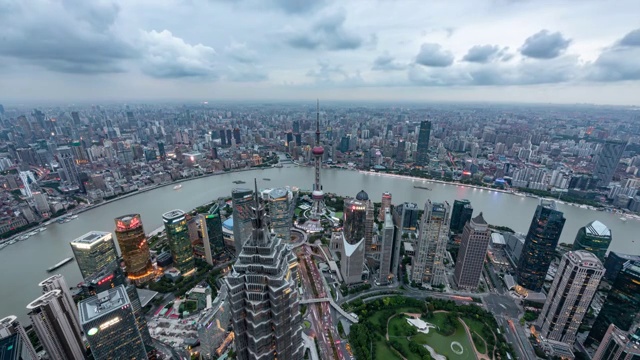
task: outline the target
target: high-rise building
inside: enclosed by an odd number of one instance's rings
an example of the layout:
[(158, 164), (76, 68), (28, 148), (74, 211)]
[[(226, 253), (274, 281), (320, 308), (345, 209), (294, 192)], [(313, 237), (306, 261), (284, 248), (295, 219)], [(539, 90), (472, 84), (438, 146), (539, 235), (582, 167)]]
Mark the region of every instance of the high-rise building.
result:
[(320, 134), (320, 126), (319, 100), (317, 103), (317, 111), (315, 139), (315, 143), (312, 152), (314, 159), (314, 181), (312, 195), (312, 206), (310, 218), (315, 228), (312, 230), (317, 231), (322, 229), (320, 223), (325, 211), (324, 195), (323, 188), (320, 182), (320, 172), (324, 151), (324, 149), (321, 145)]
[(252, 190), (248, 189), (237, 188), (232, 190), (233, 222), (233, 231), (236, 250), (236, 256), (239, 254), (245, 241), (251, 236), (251, 207), (253, 196)]
[(153, 265), (151, 262), (150, 250), (140, 216), (140, 214), (129, 214), (115, 218), (115, 222), (116, 226), (115, 233), (121, 253), (125, 263), (128, 278), (138, 284), (146, 282), (154, 277)]
[(585, 343), (588, 344), (595, 342), (601, 341), (610, 324), (614, 324), (623, 331), (629, 331), (634, 324), (638, 322), (638, 318), (640, 314), (640, 262), (627, 262), (618, 275), (593, 325)]
[(200, 225), (202, 233), (205, 250), (205, 260), (211, 265), (213, 265), (215, 259), (223, 252), (225, 247), (222, 229), (222, 221), (218, 204), (214, 204), (209, 210), (208, 213), (200, 217)]
[(463, 288), (476, 289), (479, 283), (490, 239), (491, 239), (491, 232), (486, 221), (484, 219), (482, 213), (466, 223), (463, 232), (459, 251), (455, 266), (454, 279), (458, 287)]
[(92, 231), (72, 241), (70, 244), (83, 278), (86, 278), (97, 272), (116, 259), (117, 253), (111, 232)]
[(446, 283), (444, 264), (444, 259), (446, 248), (446, 244), (448, 239), (450, 206), (447, 202), (443, 203), (433, 203), (427, 199), (421, 221), (419, 238), (415, 256), (413, 258), (411, 280), (419, 284), (441, 285)]
[(386, 211), (387, 209), (391, 210), (392, 196), (390, 192), (386, 192), (382, 194), (381, 206), (379, 210), (378, 219), (378, 221), (383, 222), (385, 221)]
[(228, 333), (231, 317), (231, 310), (229, 306), (227, 286), (223, 284), (218, 292), (217, 297), (212, 301), (212, 306), (204, 310), (200, 315), (196, 323), (198, 333), (198, 337), (200, 341), (200, 354), (206, 360), (218, 359), (222, 354), (222, 346), (227, 340), (233, 338)]
[(605, 277), (609, 282), (614, 283), (618, 275), (623, 268), (624, 264), (629, 261), (640, 262), (640, 255), (634, 255), (624, 254), (612, 251), (608, 255), (604, 264), (606, 270)]
[(418, 204), (406, 202), (395, 207), (393, 213), (394, 223), (396, 227), (395, 235), (396, 239), (393, 248), (391, 271), (394, 274), (398, 274), (400, 262), (400, 252), (403, 240), (402, 237), (405, 231), (414, 231), (417, 227), (419, 212)]
[(71, 148), (67, 146), (62, 146), (57, 149), (58, 153), (58, 160), (61, 166), (65, 178), (64, 180), (73, 185), (80, 185), (77, 168), (73, 154)]
[(365, 256), (370, 258), (377, 254), (378, 250), (378, 245), (373, 243), (373, 234), (375, 217), (374, 212), (374, 206), (370, 199), (368, 198), (368, 194), (362, 190), (356, 197), (358, 200), (358, 196), (362, 196), (366, 198), (365, 202), (366, 206), (364, 236), (365, 234)]
[(541, 199), (533, 218), (518, 262), (517, 271), (517, 280), (519, 285), (526, 289), (536, 292), (541, 291), (548, 270), (555, 253), (556, 247), (566, 220), (561, 211), (557, 210), (555, 201), (549, 201)]
[(640, 330), (636, 329), (636, 332), (627, 332), (620, 329), (613, 324), (611, 324), (607, 330), (592, 360), (636, 360), (640, 359)]
[(102, 292), (78, 303), (81, 323), (93, 356), (96, 360), (119, 359), (134, 359), (138, 360), (147, 359), (147, 353), (140, 333), (136, 325), (133, 309), (124, 286), (119, 286)]
[(421, 123), (419, 132), (418, 137), (418, 141), (416, 159), (416, 164), (423, 166), (426, 166), (429, 162), (429, 153), (428, 155), (430, 133), (431, 131), (431, 121), (422, 120)]
[(384, 221), (382, 229), (381, 239), (380, 256), (379, 281), (382, 284), (388, 283), (396, 273), (396, 269), (391, 268), (393, 261), (393, 256), (395, 228), (391, 214), (391, 209), (386, 207), (385, 212)]
[(7, 360), (38, 360), (39, 358), (28, 337), (24, 329), (15, 316), (9, 316), (0, 320), (0, 359)]
[(298, 360), (303, 358), (302, 321), (300, 313), (297, 280), (298, 265), (295, 256), (279, 237), (272, 238), (263, 218), (264, 208), (259, 205), (256, 187), (251, 235), (244, 244), (236, 262), (224, 280), (229, 292), (229, 304), (231, 308), (235, 347), (238, 360), (269, 359), (285, 359)]
[(41, 343), (51, 360), (85, 360), (85, 355), (84, 346), (80, 332), (69, 320), (70, 315), (67, 308), (63, 306), (64, 302), (63, 300), (64, 296), (60, 290), (53, 290), (45, 293), (26, 306), (29, 311), (29, 316), (34, 329)]
[(612, 179), (616, 169), (624, 152), (626, 146), (626, 142), (614, 140), (609, 140), (604, 143), (600, 152), (598, 155), (593, 176), (597, 186), (602, 187), (608, 186)]
[(365, 254), (366, 241), (365, 230), (367, 222), (368, 196), (365, 192), (361, 191), (355, 198), (344, 199), (343, 224), (342, 232), (337, 232), (332, 235), (332, 248), (340, 251), (340, 267), (343, 278), (347, 285), (362, 282)]
[(462, 232), (466, 223), (472, 218), (473, 208), (471, 205), (470, 201), (466, 199), (460, 200), (454, 200), (454, 201), (451, 213), (450, 230), (456, 233)]
[(579, 229), (573, 244), (573, 250), (586, 250), (596, 255), (601, 261), (605, 261), (605, 255), (607, 251), (608, 247), (612, 240), (611, 230), (605, 225), (599, 221), (596, 220)]
[(64, 311), (63, 313), (67, 319), (67, 322), (72, 325), (73, 330), (80, 336), (81, 331), (80, 324), (78, 320), (78, 314), (76, 306), (68, 286), (63, 276), (59, 274), (56, 274), (40, 282), (39, 285), (42, 289), (43, 294), (56, 290), (61, 292), (61, 296), (57, 298), (60, 302), (60, 306)]
[(601, 262), (594, 254), (582, 250), (565, 252), (560, 262), (557, 273), (552, 284), (542, 311), (537, 323), (540, 328), (540, 334), (543, 338), (562, 342), (572, 346), (576, 339), (576, 334), (585, 314), (588, 310), (592, 299), (596, 292), (601, 279), (605, 271)]
[(293, 210), (295, 206), (293, 198), (293, 194), (289, 189), (283, 188), (277, 188), (269, 191), (269, 200), (268, 204), (272, 230), (275, 234), (286, 242), (290, 241), (291, 233)]
[(163, 214), (163, 220), (170, 249), (172, 254), (174, 267), (179, 270), (183, 276), (189, 276), (195, 272), (195, 262), (187, 225), (186, 213), (182, 210), (176, 209)]

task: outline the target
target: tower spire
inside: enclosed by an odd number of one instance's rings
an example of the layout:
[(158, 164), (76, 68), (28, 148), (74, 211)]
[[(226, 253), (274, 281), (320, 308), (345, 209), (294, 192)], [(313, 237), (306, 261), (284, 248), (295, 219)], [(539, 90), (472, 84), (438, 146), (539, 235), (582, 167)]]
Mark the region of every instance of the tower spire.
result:
[(317, 110), (316, 129), (316, 146), (320, 146), (320, 137), (319, 120), (320, 116), (319, 115), (319, 99), (317, 99)]

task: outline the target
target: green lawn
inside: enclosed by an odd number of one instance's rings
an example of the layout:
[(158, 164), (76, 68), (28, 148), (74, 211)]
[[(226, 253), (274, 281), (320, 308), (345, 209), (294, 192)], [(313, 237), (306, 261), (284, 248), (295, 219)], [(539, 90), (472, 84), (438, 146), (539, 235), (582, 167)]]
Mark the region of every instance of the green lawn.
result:
[[(462, 318), (473, 333), (474, 332), (480, 337), (485, 340), (475, 344), (478, 351), (486, 354), (487, 346), (486, 339), (482, 336), (483, 332), (482, 329), (488, 326), (483, 323), (483, 322), (478, 320), (466, 317), (468, 318)], [(490, 352), (493, 352), (493, 346), (490, 350)]]
[(334, 218), (335, 217), (339, 219), (341, 219), (343, 216), (343, 212), (335, 212), (334, 214)]
[(375, 349), (376, 353), (376, 359), (387, 360), (402, 360), (394, 351), (387, 346), (385, 341), (384, 340), (376, 342), (375, 346), (377, 347)]
[[(470, 343), (462, 324), (460, 323), (455, 333), (450, 336), (444, 336), (436, 331), (431, 331), (427, 334), (420, 333), (413, 338), (414, 341), (431, 346), (437, 353), (447, 356), (448, 359), (465, 360), (475, 360), (475, 355), (472, 346)], [(443, 313), (436, 313), (433, 318), (427, 321), (437, 325), (442, 324), (446, 315)], [(453, 352), (451, 348), (451, 344), (454, 340), (458, 342), (463, 346), (463, 354), (459, 355)]]
[(297, 218), (298, 216), (299, 218), (301, 211), (302, 213), (302, 208), (301, 210), (299, 207), (295, 209), (294, 212)]
[(303, 325), (305, 329), (309, 329), (311, 327), (311, 323), (309, 321), (305, 320), (304, 319)]

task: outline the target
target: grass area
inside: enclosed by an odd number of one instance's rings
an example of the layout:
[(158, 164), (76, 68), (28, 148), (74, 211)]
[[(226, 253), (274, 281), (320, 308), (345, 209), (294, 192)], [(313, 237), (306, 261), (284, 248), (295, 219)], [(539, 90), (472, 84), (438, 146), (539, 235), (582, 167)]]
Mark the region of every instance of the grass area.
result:
[(302, 208), (301, 210), (298, 206), (294, 211), (295, 215), (298, 217), (299, 217), (302, 211)]
[(343, 212), (335, 212), (334, 215), (334, 217), (341, 219), (343, 216)]
[[(481, 321), (469, 318), (463, 318), (464, 321), (470, 329), (471, 332), (477, 334), (483, 341), (474, 341), (475, 346), (479, 352), (487, 354), (487, 344), (486, 339), (482, 336), (483, 332), (483, 328), (487, 328), (487, 326)], [(491, 354), (494, 350), (492, 346), (490, 349), (488, 349)]]
[(376, 359), (393, 360), (402, 360), (402, 358), (398, 356), (396, 352), (394, 352), (391, 348), (387, 346), (384, 340), (382, 341), (378, 341), (375, 345)]
[[(431, 346), (437, 353), (447, 356), (448, 359), (465, 360), (475, 360), (475, 354), (464, 329), (463, 325), (460, 323), (457, 328), (456, 332), (452, 335), (448, 336), (444, 336), (436, 331), (431, 331), (427, 334), (420, 333), (413, 338), (414, 341)], [(436, 313), (432, 319), (427, 321), (437, 326), (441, 326), (444, 322), (446, 314), (444, 313)], [(463, 346), (463, 353), (459, 355), (454, 352), (451, 348), (451, 344), (454, 340), (458, 342)]]
[(309, 321), (305, 320), (303, 321), (303, 325), (305, 329), (309, 329), (311, 327), (311, 323)]

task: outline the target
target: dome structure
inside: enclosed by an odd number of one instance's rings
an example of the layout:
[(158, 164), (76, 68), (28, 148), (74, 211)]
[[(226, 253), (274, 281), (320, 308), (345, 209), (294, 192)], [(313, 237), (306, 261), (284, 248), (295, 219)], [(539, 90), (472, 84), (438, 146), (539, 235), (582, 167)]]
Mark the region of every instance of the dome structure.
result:
[(312, 149), (312, 153), (315, 155), (321, 155), (325, 152), (324, 151), (323, 147), (319, 146), (317, 146)]
[(368, 201), (369, 199), (369, 197), (367, 193), (363, 190), (361, 190), (356, 196), (356, 200), (363, 201)]

